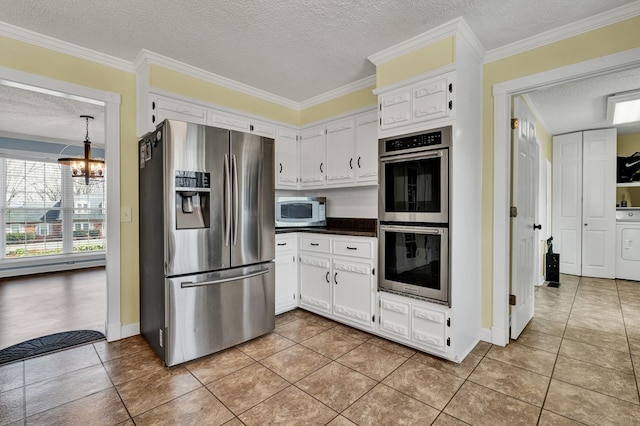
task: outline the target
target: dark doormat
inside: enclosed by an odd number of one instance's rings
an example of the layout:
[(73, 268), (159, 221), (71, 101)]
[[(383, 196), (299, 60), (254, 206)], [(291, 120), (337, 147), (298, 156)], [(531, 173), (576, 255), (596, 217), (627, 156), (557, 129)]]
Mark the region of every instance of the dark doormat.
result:
[(62, 332), (32, 339), (0, 350), (0, 365), (22, 360), (33, 357), (87, 343), (105, 339), (104, 334), (100, 332), (91, 330), (76, 330), (74, 331)]

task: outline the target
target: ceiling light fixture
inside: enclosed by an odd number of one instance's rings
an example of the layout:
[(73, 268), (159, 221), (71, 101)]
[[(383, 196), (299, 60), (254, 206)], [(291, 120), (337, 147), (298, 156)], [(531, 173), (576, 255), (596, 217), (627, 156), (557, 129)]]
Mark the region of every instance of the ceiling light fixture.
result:
[(609, 96), (607, 99), (607, 121), (613, 125), (620, 125), (629, 123), (640, 122), (640, 90)]
[(70, 166), (72, 173), (72, 177), (85, 177), (85, 184), (88, 185), (91, 178), (104, 178), (105, 164), (103, 160), (91, 159), (91, 142), (89, 136), (89, 119), (94, 119), (94, 117), (86, 115), (79, 116), (86, 119), (86, 134), (84, 142), (84, 158), (59, 158), (57, 162)]

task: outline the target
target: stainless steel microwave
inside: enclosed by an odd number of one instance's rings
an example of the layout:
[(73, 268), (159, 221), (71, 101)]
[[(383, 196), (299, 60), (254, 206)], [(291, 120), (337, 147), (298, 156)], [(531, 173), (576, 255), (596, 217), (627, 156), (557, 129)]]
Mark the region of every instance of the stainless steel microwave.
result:
[(277, 197), (275, 204), (275, 227), (305, 227), (326, 226), (326, 197)]

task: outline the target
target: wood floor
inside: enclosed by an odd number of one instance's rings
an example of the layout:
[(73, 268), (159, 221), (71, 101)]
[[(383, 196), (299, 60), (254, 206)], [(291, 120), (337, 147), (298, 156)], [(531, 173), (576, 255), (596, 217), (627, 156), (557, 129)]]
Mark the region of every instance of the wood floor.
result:
[(64, 331), (83, 329), (105, 332), (106, 310), (106, 276), (104, 267), (81, 270), (12, 278), (0, 279), (0, 349), (37, 337)]

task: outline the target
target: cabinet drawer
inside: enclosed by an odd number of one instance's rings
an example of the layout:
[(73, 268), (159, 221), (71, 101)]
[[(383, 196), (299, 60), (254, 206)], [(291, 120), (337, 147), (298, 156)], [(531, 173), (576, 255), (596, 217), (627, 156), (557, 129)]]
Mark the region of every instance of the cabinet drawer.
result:
[(300, 237), (299, 242), (299, 249), (303, 251), (309, 251), (325, 253), (330, 253), (330, 240), (324, 238), (304, 237)]
[(390, 300), (384, 297), (380, 297), (380, 318), (379, 329), (382, 333), (391, 335), (406, 339), (410, 339), (410, 304), (399, 302), (394, 300)]
[(165, 99), (157, 99), (157, 108), (160, 112), (157, 115), (168, 118), (172, 118), (176, 115), (170, 113), (176, 113), (181, 115), (190, 117), (201, 120), (205, 119), (205, 110), (191, 105), (184, 104), (177, 102), (173, 101), (169, 101)]
[(334, 243), (334, 255), (349, 256), (369, 259), (373, 257), (373, 250), (372, 243), (367, 241), (347, 241), (336, 240)]
[(276, 236), (276, 256), (281, 253), (292, 251), (296, 250), (296, 234), (281, 234)]

